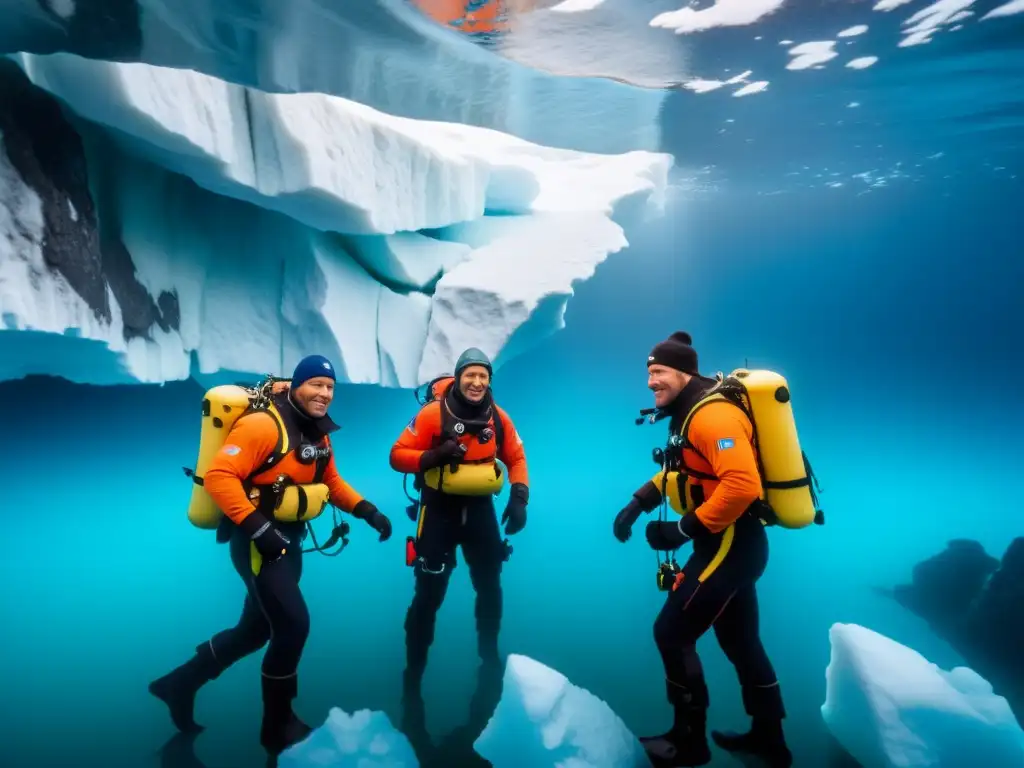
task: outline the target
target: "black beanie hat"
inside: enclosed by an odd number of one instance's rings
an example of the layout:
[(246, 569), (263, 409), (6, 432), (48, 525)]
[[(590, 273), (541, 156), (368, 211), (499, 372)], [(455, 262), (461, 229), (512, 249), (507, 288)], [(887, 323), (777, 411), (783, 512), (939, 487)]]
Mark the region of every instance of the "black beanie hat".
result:
[(692, 337), (684, 331), (676, 331), (665, 340), (654, 347), (647, 359), (647, 366), (656, 364), (661, 365), (692, 375), (698, 375), (698, 356), (692, 345)]

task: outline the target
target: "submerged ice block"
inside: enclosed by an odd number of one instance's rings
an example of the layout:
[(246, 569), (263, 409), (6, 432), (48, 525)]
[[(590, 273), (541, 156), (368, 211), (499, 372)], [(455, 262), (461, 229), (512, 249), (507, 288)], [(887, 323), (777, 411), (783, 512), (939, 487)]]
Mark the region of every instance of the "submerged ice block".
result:
[(332, 708), (325, 722), (304, 740), (284, 751), (278, 758), (278, 768), (419, 768), (419, 763), (407, 738), (393, 727), (387, 715), (380, 711), (360, 710), (351, 715), (338, 708)]
[(606, 703), (589, 692), (572, 684), (564, 675), (528, 657), (514, 654), (508, 657), (501, 699), (488, 725), (474, 744), (476, 751), (496, 768), (648, 768), (650, 763), (639, 741)]
[(873, 768), (955, 768), (976, 765), (988, 768), (1024, 766), (1024, 735), (1004, 698), (995, 695), (990, 684), (970, 669), (959, 666), (946, 673), (912, 649), (871, 630), (855, 624), (835, 624), (830, 629), (831, 659), (826, 671), (827, 689), (822, 715), (827, 726), (846, 751), (863, 765)]

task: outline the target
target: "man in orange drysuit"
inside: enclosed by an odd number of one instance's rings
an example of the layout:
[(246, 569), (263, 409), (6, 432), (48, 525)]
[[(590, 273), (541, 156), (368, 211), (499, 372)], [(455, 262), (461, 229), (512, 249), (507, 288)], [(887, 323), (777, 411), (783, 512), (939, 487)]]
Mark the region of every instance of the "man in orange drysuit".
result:
[[(435, 490), (421, 481), (422, 494), (415, 540), (415, 592), (405, 620), (407, 656), (404, 684), (407, 699), (420, 699), (420, 686), (434, 634), (437, 613), (445, 597), (451, 573), (456, 564), (455, 549), (461, 545), (476, 595), (475, 613), (480, 657), (485, 668), (501, 670), (497, 641), (502, 613), (501, 569), (509, 554), (497, 520), (492, 495), (457, 495), (446, 490)], [(470, 348), (458, 358), (453, 379), (438, 384), (444, 387), (435, 400), (428, 402), (400, 435), (390, 452), (390, 465), (397, 471), (421, 476), (428, 470), (460, 464), (482, 463), (492, 465), (497, 458), (507, 466), (510, 496), (501, 521), (508, 536), (524, 529), (529, 492), (527, 466), (522, 442), (509, 415), (494, 403), (490, 388), (492, 368), (489, 358), (478, 349)]]
[[(698, 639), (712, 626), (719, 644), (737, 671), (746, 711), (752, 718), (752, 730), (743, 734), (711, 732), (716, 743), (725, 750), (754, 753), (766, 759), (771, 767), (788, 767), (793, 762), (783, 736), (782, 723), (785, 714), (778, 680), (760, 639), (756, 584), (768, 562), (768, 541), (758, 511), (762, 486), (753, 439), (753, 426), (741, 409), (727, 401), (711, 401), (694, 410), (681, 447), (670, 444), (666, 452), (675, 451), (680, 464), (681, 499), (692, 499), (692, 511), (675, 520), (647, 524), (647, 541), (654, 550), (672, 551), (692, 540), (693, 550), (654, 624), (654, 636), (664, 664), (668, 698), (674, 709), (673, 728), (664, 735), (640, 739), (650, 756), (676, 766), (697, 766), (711, 762), (705, 728), (709, 696), (696, 646)], [(679, 436), (688, 415), (716, 382), (698, 374), (697, 356), (688, 333), (678, 331), (654, 347), (648, 358), (648, 387), (654, 392), (657, 418), (670, 417), (669, 436)], [(641, 487), (615, 520), (614, 535), (624, 542), (641, 511), (650, 512), (662, 502), (662, 490), (654, 479)]]
[[(277, 498), (272, 486), (281, 475), (297, 485), (321, 482), (329, 487), (331, 503), (367, 523), (385, 540), (391, 536), (391, 522), (338, 475), (329, 435), (339, 428), (326, 413), (334, 395), (335, 375), (332, 364), (316, 354), (302, 359), (295, 369), (287, 391), (274, 394), (271, 408), (243, 414), (230, 429), (224, 445), (212, 460), (202, 484), (224, 515), (217, 540), (228, 538), (232, 563), (248, 590), (238, 623), (198, 646), (194, 658), (151, 684), (149, 690), (168, 705), (174, 723), (182, 732), (200, 730), (193, 718), (194, 699), (200, 687), (242, 658), (268, 645), (262, 664), (262, 693), (264, 708), (260, 743), (273, 755), (304, 738), (312, 730), (293, 713), (291, 703), (297, 694), (297, 668), (309, 631), (309, 613), (299, 585), (302, 569), (302, 540), (305, 535), (305, 521), (280, 522), (273, 519)], [(280, 455), (281, 425), (287, 433), (289, 451)], [(259, 496), (255, 505), (249, 496), (258, 490)]]

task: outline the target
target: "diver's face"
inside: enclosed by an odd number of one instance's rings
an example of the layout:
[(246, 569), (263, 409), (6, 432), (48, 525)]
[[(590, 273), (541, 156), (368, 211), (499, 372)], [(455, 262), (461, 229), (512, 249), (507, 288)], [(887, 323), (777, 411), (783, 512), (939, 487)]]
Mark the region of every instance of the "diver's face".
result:
[(679, 394), (688, 382), (689, 376), (679, 371), (662, 365), (655, 364), (648, 367), (648, 388), (654, 392), (655, 407), (663, 408), (670, 404)]
[(477, 365), (467, 366), (461, 374), (459, 382), (460, 393), (470, 402), (477, 403), (482, 402), (490, 383), (490, 375), (485, 367)]
[(315, 418), (319, 418), (325, 415), (329, 406), (333, 399), (335, 382), (330, 377), (315, 377), (308, 380), (298, 387), (292, 394), (297, 404), (311, 416)]

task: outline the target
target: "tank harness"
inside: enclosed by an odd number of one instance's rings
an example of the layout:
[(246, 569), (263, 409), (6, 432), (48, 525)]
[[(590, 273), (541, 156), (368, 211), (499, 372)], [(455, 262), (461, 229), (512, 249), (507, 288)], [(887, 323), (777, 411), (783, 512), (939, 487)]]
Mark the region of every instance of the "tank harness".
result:
[[(286, 493), (294, 492), (297, 496), (297, 508), (296, 521), (302, 521), (310, 508), (310, 499), (303, 485), (294, 483), (287, 475), (281, 474), (270, 484), (255, 484), (252, 479), (276, 466), (292, 451), (291, 445), (296, 445), (295, 454), (301, 464), (315, 463), (314, 477), (309, 485), (323, 484), (323, 477), (331, 458), (331, 448), (327, 445), (319, 447), (294, 438), (279, 411), (273, 402), (273, 386), (291, 379), (269, 375), (256, 387), (239, 384), (249, 394), (250, 404), (234, 423), (254, 413), (264, 412), (272, 417), (277, 428), (278, 437), (273, 451), (261, 465), (242, 481), (243, 490), (252, 498), (254, 493), (258, 494), (255, 504), (256, 510), (269, 519), (274, 520), (274, 511)], [(340, 555), (348, 545), (351, 526), (341, 516), (340, 510), (328, 500), (332, 509), (333, 527), (330, 537), (320, 546), (310, 519), (304, 523), (315, 546), (301, 550), (305, 553), (317, 552), (330, 557)], [(226, 543), (230, 538), (235, 525), (225, 514), (217, 526), (216, 537), (217, 543)], [(197, 476), (191, 468), (183, 467), (184, 472), (196, 485), (203, 486), (203, 478)], [(203, 400), (203, 416), (210, 416), (210, 400)], [(343, 543), (335, 552), (328, 552), (339, 540)]]
[[(495, 479), (500, 479), (502, 472), (497, 460), (497, 449), (504, 444), (504, 425), (500, 415), (492, 405), (488, 409), (486, 418), (478, 420), (461, 419), (455, 416), (444, 402), (444, 398), (455, 382), (454, 374), (444, 374), (433, 379), (414, 390), (414, 395), (421, 408), (436, 400), (440, 400), (442, 416), (440, 435), (433, 439), (431, 448), (435, 447), (454, 437), (458, 438), (469, 430), (471, 434), (476, 434), (478, 442), (483, 445), (495, 439), (496, 451), (494, 459), (483, 459), (476, 462), (453, 461), (446, 467), (450, 473), (455, 473), (461, 463), (493, 463)], [(412, 489), (419, 495), (413, 497), (407, 490), (408, 474), (403, 475), (403, 491), (410, 503), (406, 508), (406, 514), (413, 523), (417, 521), (422, 502), (425, 479), (423, 473), (415, 473)], [(406, 536), (406, 566), (413, 566), (418, 559), (415, 546), (416, 536)], [(508, 562), (515, 549), (508, 539), (504, 538), (504, 561)], [(440, 466), (437, 481), (438, 488), (442, 488), (445, 468)]]
[[(714, 402), (727, 402), (740, 408), (751, 424), (758, 470), (763, 493), (769, 489), (781, 490), (808, 487), (816, 510), (813, 524), (824, 525), (824, 514), (817, 506), (820, 486), (805, 452), (801, 451), (805, 473), (803, 477), (784, 481), (767, 481), (763, 462), (756, 422), (746, 399), (746, 390), (741, 380), (733, 375), (727, 376), (718, 371), (715, 383), (688, 412), (678, 435), (669, 435), (666, 448), (653, 448), (652, 459), (662, 470), (658, 522), (667, 522), (670, 495), (673, 489), (678, 495), (680, 506), (691, 512), (704, 503), (703, 487), (686, 482), (689, 477), (711, 481), (720, 480), (716, 475), (699, 471), (687, 466), (683, 458), (683, 450), (689, 448), (710, 466), (711, 462), (688, 438), (689, 427), (695, 414), (704, 407)], [(666, 553), (664, 562), (659, 551), (655, 551), (657, 566), (657, 585), (659, 590), (670, 592), (682, 568), (675, 558), (675, 551)], [(759, 498), (753, 502), (747, 512), (753, 514), (766, 526), (778, 525), (777, 515), (765, 498)], [(656, 423), (672, 414), (658, 408), (642, 408), (635, 424)], [(788, 402), (789, 390), (782, 386), (774, 395), (781, 402)], [(669, 472), (676, 472), (676, 488), (669, 490)]]
[[(443, 375), (433, 379), (413, 392), (421, 408), (436, 400), (441, 400), (442, 421), (440, 434), (432, 442), (432, 448), (452, 438), (458, 438), (469, 430), (470, 434), (476, 434), (478, 442), (485, 444), (494, 438), (497, 447), (504, 444), (504, 422), (493, 408), (489, 408), (485, 419), (476, 420), (458, 419), (445, 404), (443, 399), (454, 382), (454, 375)], [(423, 473), (415, 473), (412, 489), (419, 494), (415, 497), (409, 494), (407, 487), (408, 474), (403, 476), (403, 491), (410, 503), (406, 508), (407, 515), (413, 522), (417, 519), (425, 482)], [(460, 464), (471, 463), (464, 461), (452, 461), (448, 466), (439, 468), (438, 487), (442, 487), (445, 469), (450, 473), (456, 472)], [(501, 469), (497, 462), (490, 459), (482, 459), (475, 463), (493, 463), (496, 480), (501, 477)], [(442, 387), (437, 386), (446, 380), (450, 381)], [(425, 387), (427, 392), (420, 395)]]

